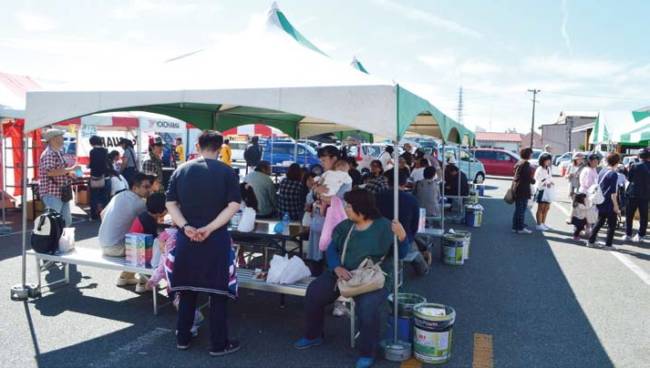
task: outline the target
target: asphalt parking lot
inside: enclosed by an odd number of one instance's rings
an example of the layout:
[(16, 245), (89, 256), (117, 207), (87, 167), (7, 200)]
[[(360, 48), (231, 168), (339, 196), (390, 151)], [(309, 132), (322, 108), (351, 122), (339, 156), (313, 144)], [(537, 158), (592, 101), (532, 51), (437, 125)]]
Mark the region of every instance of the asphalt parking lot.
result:
[[(512, 208), (501, 199), (510, 181), (488, 177), (486, 195), (481, 202), (486, 209), (483, 226), (472, 230), (471, 257), (465, 265), (456, 267), (443, 265), (435, 256), (431, 273), (417, 278), (409, 268), (403, 290), (424, 295), (428, 300), (453, 306), (457, 313), (453, 344), (453, 356), (447, 367), (471, 367), (479, 355), (475, 345), (475, 336), (490, 336), (494, 367), (647, 367), (650, 351), (650, 251), (648, 244), (623, 245), (617, 240), (619, 250), (615, 252), (587, 248), (570, 239), (571, 227), (565, 224), (568, 201), (554, 204), (549, 215), (551, 231), (519, 236), (510, 232)], [(0, 352), (1, 366), (30, 367), (142, 367), (163, 366), (178, 367), (201, 366), (234, 367), (338, 367), (353, 365), (356, 355), (348, 346), (348, 320), (329, 316), (326, 321), (326, 342), (322, 346), (304, 351), (294, 350), (291, 345), (301, 334), (303, 306), (301, 297), (287, 297), (286, 308), (281, 308), (279, 295), (242, 290), (239, 300), (230, 304), (231, 332), (243, 345), (241, 352), (222, 358), (208, 357), (207, 328), (203, 327), (197, 341), (189, 351), (177, 352), (173, 333), (175, 317), (172, 307), (164, 308), (158, 316), (151, 315), (151, 295), (137, 295), (132, 289), (113, 286), (117, 272), (72, 266), (72, 286), (56, 289), (40, 298), (23, 303), (9, 300), (9, 288), (20, 281), (20, 233), (0, 238), (0, 286), (7, 294), (0, 301), (0, 341), (6, 348)], [(77, 247), (94, 247), (98, 222), (82, 222), (77, 225)], [(28, 258), (28, 280), (34, 281), (34, 261)], [(379, 359), (377, 367), (395, 367), (400, 365)], [(60, 271), (53, 269), (50, 279), (60, 276)], [(533, 217), (529, 211), (526, 222), (532, 225)]]

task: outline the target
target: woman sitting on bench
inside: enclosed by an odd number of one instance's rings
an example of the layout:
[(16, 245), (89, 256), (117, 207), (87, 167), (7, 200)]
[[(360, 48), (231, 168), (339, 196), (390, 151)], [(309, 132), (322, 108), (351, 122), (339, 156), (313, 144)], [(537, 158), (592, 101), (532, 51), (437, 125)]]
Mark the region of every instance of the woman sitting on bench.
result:
[[(386, 288), (392, 285), (390, 279), (392, 259), (393, 234), (397, 235), (400, 242), (406, 241), (407, 235), (401, 224), (396, 221), (392, 223), (381, 215), (377, 208), (374, 195), (362, 188), (345, 193), (345, 211), (348, 219), (336, 226), (332, 235), (332, 240), (327, 251), (328, 271), (324, 272), (309, 285), (306, 295), (305, 308), (305, 328), (303, 337), (293, 345), (298, 349), (304, 349), (322, 344), (323, 340), (324, 310), (326, 306), (333, 303), (340, 295), (336, 285), (339, 279), (348, 280), (352, 277), (350, 271), (356, 269), (362, 261), (370, 257), (374, 263), (382, 261), (381, 266), (388, 275), (384, 288), (363, 294), (354, 297), (359, 318), (359, 328), (360, 332), (359, 343), (360, 356), (356, 367), (370, 367), (373, 363), (380, 336), (380, 308), (385, 302), (388, 292)], [(346, 241), (348, 241), (346, 255), (342, 254)]]

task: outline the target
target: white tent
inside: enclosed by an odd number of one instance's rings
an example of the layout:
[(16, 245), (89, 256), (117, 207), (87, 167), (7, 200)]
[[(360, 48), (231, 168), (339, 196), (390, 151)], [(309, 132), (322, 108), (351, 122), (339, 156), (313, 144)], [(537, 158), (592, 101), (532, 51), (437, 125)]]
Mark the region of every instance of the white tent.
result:
[[(164, 114), (189, 122), (199, 128), (223, 131), (240, 125), (263, 124), (273, 126), (294, 137), (301, 137), (345, 130), (358, 130), (387, 137), (397, 143), (407, 130), (459, 143), (473, 143), (474, 134), (444, 114), (427, 101), (395, 83), (385, 81), (330, 59), (296, 30), (274, 3), (267, 17), (242, 33), (222, 38), (211, 48), (197, 51), (169, 60), (161, 65), (153, 65), (144, 70), (102, 71), (97, 73), (105, 80), (88, 81), (59, 90), (28, 93), (26, 130), (30, 131), (63, 120), (103, 112), (136, 110)], [(394, 175), (394, 218), (398, 219), (398, 175)], [(395, 237), (394, 268), (397, 276), (398, 249)], [(394, 293), (399, 288), (394, 277)], [(397, 339), (397, 314), (394, 335)], [(23, 266), (23, 288), (25, 284), (25, 271)], [(23, 248), (27, 240), (23, 234)], [(395, 162), (399, 153), (395, 150)]]
[(263, 123), (277, 128), (292, 136), (300, 137), (335, 131), (354, 129), (392, 138), (400, 137), (410, 125), (417, 131), (433, 136), (460, 141), (465, 134), (470, 138), (473, 134), (443, 114), (428, 102), (396, 84), (362, 73), (314, 51), (315, 47), (294, 29), (284, 15), (274, 5), (265, 21), (256, 22), (244, 32), (222, 38), (213, 47), (175, 58), (159, 65), (148, 66), (146, 70), (123, 70), (116, 73), (108, 71), (97, 72), (105, 79), (69, 85), (60, 90), (27, 93), (27, 130), (33, 130), (59, 121), (100, 112), (127, 110), (138, 110), (159, 113), (185, 120), (202, 129), (224, 130), (249, 123)]

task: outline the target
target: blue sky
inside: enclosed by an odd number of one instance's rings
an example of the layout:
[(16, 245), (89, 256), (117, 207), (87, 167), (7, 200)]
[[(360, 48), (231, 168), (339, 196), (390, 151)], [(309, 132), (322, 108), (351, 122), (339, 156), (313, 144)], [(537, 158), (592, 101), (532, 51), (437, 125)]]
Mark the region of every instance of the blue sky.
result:
[[(540, 88), (537, 125), (553, 122), (561, 111), (595, 111), (601, 109), (632, 109), (650, 105), (650, 50), (648, 46), (647, 29), (650, 1), (589, 1), (585, 0), (509, 1), (504, 0), (412, 1), (384, 0), (330, 1), (281, 0), (278, 6), (304, 35), (335, 59), (346, 62), (356, 55), (372, 74), (414, 86), (448, 115), (456, 117), (458, 87), (464, 86), (464, 123), (470, 127), (478, 126), (496, 131), (513, 128), (521, 132), (529, 131), (531, 103), (527, 88)], [(221, 35), (244, 30), (253, 15), (265, 14), (272, 1), (237, 0), (110, 0), (22, 1), (0, 0), (0, 71), (31, 75), (50, 85), (73, 79), (81, 73), (91, 73), (128, 64), (129, 60), (162, 60), (209, 45)]]

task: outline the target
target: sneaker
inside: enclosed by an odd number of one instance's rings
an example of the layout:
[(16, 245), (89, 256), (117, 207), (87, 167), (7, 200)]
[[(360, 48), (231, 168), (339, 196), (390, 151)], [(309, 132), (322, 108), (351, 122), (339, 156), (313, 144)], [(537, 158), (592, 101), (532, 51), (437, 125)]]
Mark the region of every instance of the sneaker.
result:
[(360, 357), (357, 361), (355, 365), (355, 368), (367, 368), (371, 367), (374, 363), (374, 359), (370, 357)]
[(526, 228), (525, 228), (521, 230), (519, 230), (518, 229), (517, 234), (532, 234), (532, 231)]
[(219, 356), (223, 356), (229, 354), (239, 351), (241, 347), (240, 342), (235, 340), (232, 340), (228, 341), (225, 348), (221, 350), (212, 350), (212, 348), (209, 352), (210, 355), (215, 357)]
[(575, 241), (580, 241), (581, 240), (580, 236), (574, 236), (573, 239)]
[(135, 287), (135, 292), (138, 293), (144, 293), (146, 290), (147, 292), (146, 283), (137, 283)]
[(585, 240), (584, 243), (585, 246), (589, 248), (591, 248), (596, 247), (596, 243), (593, 243), (588, 240)]
[(536, 226), (536, 230), (540, 231), (544, 231), (547, 230), (545, 226), (542, 224)]
[(304, 337), (297, 341), (293, 344), (294, 348), (301, 350), (307, 349), (312, 347), (321, 345), (324, 341), (322, 337), (317, 338), (313, 339), (308, 339)]
[(553, 230), (552, 229), (552, 228), (545, 224), (542, 224), (542, 225), (545, 229), (545, 231)]
[(190, 346), (190, 344), (189, 342), (185, 344), (177, 343), (177, 349), (180, 350), (188, 350)]
[(642, 237), (639, 236), (639, 234), (637, 234), (631, 239), (634, 243), (638, 243), (642, 241)]
[(633, 237), (632, 237), (628, 235), (624, 235), (622, 238), (623, 241), (628, 241), (626, 242), (633, 241)]
[(350, 314), (350, 312), (344, 303), (339, 302), (335, 302), (335, 305), (332, 314), (333, 316), (340, 317), (345, 316)]
[(122, 275), (120, 275), (117, 280), (116, 282), (116, 286), (122, 286), (133, 285), (137, 285), (139, 282), (140, 281), (136, 278), (135, 277), (131, 278), (127, 278)]

